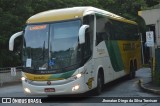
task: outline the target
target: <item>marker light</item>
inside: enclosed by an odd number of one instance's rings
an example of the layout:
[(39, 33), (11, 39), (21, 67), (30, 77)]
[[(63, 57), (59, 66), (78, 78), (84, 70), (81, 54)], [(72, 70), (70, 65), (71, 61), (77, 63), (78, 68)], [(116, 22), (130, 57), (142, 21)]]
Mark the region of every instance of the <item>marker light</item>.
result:
[(21, 77), (21, 79), (23, 82), (26, 78), (25, 77)]
[(24, 88), (25, 92), (27, 93), (31, 93), (30, 89), (26, 88)]

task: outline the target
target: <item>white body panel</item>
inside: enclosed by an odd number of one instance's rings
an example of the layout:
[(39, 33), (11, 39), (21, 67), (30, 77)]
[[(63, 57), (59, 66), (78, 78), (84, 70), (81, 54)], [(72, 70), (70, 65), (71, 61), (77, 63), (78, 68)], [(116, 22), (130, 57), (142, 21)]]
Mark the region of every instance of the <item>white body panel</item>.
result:
[(121, 77), (126, 75), (126, 72), (125, 74), (124, 70), (117, 72), (115, 72), (112, 66), (109, 55), (105, 42), (104, 41), (102, 42), (98, 45), (96, 46), (93, 53), (95, 54), (93, 56), (94, 60), (94, 70), (95, 68), (94, 73), (94, 79), (95, 77), (94, 83), (94, 87), (98, 86), (97, 85), (97, 78), (98, 72), (100, 68), (103, 68), (104, 72), (104, 83), (107, 83)]
[[(23, 87), (24, 88), (29, 88), (31, 93), (28, 93), (24, 91), (27, 95), (55, 95), (70, 94), (77, 94), (86, 92), (88, 89), (87, 85), (85, 84), (84, 83), (84, 76), (82, 77), (81, 78), (71, 82), (65, 84), (55, 85), (49, 85), (45, 84), (48, 82), (46, 81), (38, 82), (38, 81), (36, 82), (35, 80), (35, 83), (40, 84), (42, 85), (36, 85), (30, 84), (24, 81), (22, 81)], [(46, 88), (54, 88), (55, 90), (55, 92), (45, 92), (44, 89)], [(80, 88), (76, 91), (72, 91), (72, 87), (76, 85), (80, 85)], [(52, 84), (53, 82), (53, 84), (59, 81), (51, 81)], [(61, 82), (63, 82), (62, 80)]]

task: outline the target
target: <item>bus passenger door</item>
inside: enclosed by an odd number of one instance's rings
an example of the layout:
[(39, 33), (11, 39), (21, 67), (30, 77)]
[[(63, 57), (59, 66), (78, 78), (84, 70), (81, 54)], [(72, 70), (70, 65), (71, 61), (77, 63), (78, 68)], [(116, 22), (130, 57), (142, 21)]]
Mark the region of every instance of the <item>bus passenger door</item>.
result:
[(90, 90), (91, 89), (93, 88), (93, 79), (94, 81), (93, 77), (94, 63), (93, 65), (94, 61), (92, 56), (93, 54), (93, 42), (94, 26), (94, 15), (86, 15), (88, 16), (84, 16), (83, 20), (83, 24), (85, 25), (89, 25), (89, 28), (86, 30), (85, 35), (85, 44), (83, 46), (83, 52), (84, 56), (82, 57), (84, 57), (86, 70), (85, 77), (85, 82)]
[(95, 80), (93, 76), (94, 70), (94, 62), (93, 61), (95, 60), (92, 59), (90, 60), (86, 63), (86, 67), (85, 78), (85, 83), (87, 84), (88, 88), (88, 89), (92, 89), (93, 87), (93, 81)]

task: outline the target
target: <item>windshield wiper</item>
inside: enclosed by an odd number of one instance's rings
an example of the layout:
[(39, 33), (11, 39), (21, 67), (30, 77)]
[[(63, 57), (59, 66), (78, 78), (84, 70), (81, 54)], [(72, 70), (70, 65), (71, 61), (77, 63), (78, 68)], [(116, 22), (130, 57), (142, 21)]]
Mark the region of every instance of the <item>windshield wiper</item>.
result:
[(42, 50), (42, 54), (43, 58), (42, 56), (44, 62), (45, 54), (45, 41), (44, 41)]
[(45, 41), (44, 41), (42, 49), (42, 54), (41, 54), (38, 56), (37, 57), (38, 60), (41, 60), (41, 58), (44, 62), (45, 56)]

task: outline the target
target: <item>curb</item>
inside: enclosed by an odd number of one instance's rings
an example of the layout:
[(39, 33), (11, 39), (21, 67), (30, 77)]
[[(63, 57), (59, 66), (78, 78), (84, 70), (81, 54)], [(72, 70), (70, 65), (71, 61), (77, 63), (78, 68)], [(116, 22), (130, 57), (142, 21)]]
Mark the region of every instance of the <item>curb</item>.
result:
[(138, 85), (142, 88), (141, 89), (147, 92), (156, 94), (160, 95), (160, 90), (153, 89), (145, 87), (144, 85), (144, 81), (141, 79), (140, 79), (138, 84), (140, 84)]

